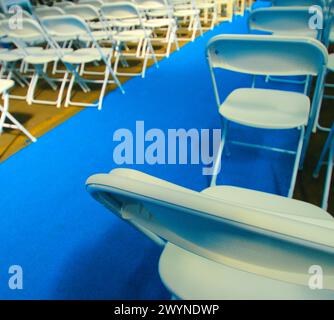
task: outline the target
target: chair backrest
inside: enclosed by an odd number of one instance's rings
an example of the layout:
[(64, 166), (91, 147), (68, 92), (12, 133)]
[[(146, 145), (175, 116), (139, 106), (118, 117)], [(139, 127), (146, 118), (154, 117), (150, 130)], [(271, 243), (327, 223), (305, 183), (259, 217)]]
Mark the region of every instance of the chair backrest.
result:
[(79, 0), (78, 4), (87, 4), (92, 5), (97, 8), (99, 9), (103, 3), (103, 1), (101, 0)]
[(98, 201), (125, 220), (146, 233), (150, 233), (195, 254), (228, 266), (274, 279), (296, 284), (307, 286), (309, 279), (308, 269), (314, 264), (321, 265), (324, 271), (324, 288), (334, 290), (334, 219), (313, 219), (285, 213), (279, 207), (276, 212), (244, 206), (202, 193), (193, 191), (133, 170), (125, 169), (117, 169), (108, 174), (101, 174), (90, 177), (86, 183), (87, 190)]
[(28, 42), (32, 41), (36, 39), (41, 39), (46, 41), (42, 30), (40, 24), (39, 26), (38, 22), (31, 18), (24, 18), (21, 20), (22, 28), (11, 28), (10, 25), (10, 20), (6, 20), (0, 21), (0, 25), (2, 30), (5, 30), (7, 36), (14, 40), (15, 44), (18, 41)]
[(108, 19), (113, 20), (118, 20), (135, 18), (139, 18), (140, 16), (137, 6), (133, 3), (129, 1), (117, 1), (113, 3), (106, 3), (101, 6), (100, 10), (103, 16)]
[(41, 20), (44, 26), (49, 33), (53, 36), (60, 37), (64, 36), (69, 37), (73, 37), (73, 39), (85, 34), (91, 34), (90, 30), (85, 21), (81, 18), (77, 16), (73, 15), (62, 15), (64, 16), (46, 17)]
[(310, 36), (316, 38), (320, 37), (320, 30), (312, 29), (309, 24), (311, 16), (307, 7), (271, 7), (267, 8), (262, 8), (254, 10), (250, 13), (248, 21), (248, 25), (250, 30), (255, 30), (269, 32), (277, 35), (282, 34), (290, 35), (294, 36), (301, 35)]
[(99, 18), (99, 13), (97, 8), (89, 4), (78, 4), (80, 5), (72, 6), (68, 6), (64, 8), (65, 13), (68, 14), (72, 15), (76, 15), (80, 17), (86, 21), (89, 21), (94, 20)]
[(59, 7), (43, 7), (39, 8), (36, 8), (35, 12), (38, 17), (41, 18), (42, 18), (50, 16), (57, 16), (62, 15), (65, 13), (64, 10)]
[(238, 72), (256, 75), (274, 75), (278, 76), (307, 75), (316, 76), (323, 70), (327, 63), (328, 55), (326, 48), (318, 41), (310, 38), (287, 36), (261, 35), (220, 35), (211, 39), (207, 46), (206, 53), (211, 68), (221, 68)]
[(52, 5), (56, 7), (65, 8), (67, 6), (74, 6), (74, 3), (69, 1), (64, 1), (60, 2), (56, 2)]
[(272, 5), (276, 7), (296, 7), (301, 6), (308, 7), (308, 8), (312, 6), (319, 6), (323, 9), (326, 5), (326, 0), (271, 0)]
[(168, 1), (166, 0), (137, 0), (133, 1), (142, 9), (149, 10), (157, 10), (162, 9), (168, 7)]

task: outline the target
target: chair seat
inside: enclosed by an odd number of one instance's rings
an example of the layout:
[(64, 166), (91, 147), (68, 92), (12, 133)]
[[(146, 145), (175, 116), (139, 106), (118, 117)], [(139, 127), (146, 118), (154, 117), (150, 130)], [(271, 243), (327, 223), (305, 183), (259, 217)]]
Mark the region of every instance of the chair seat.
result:
[(14, 81), (12, 80), (8, 80), (0, 79), (0, 94), (1, 94), (9, 89), (14, 85)]
[(252, 300), (259, 299), (263, 300), (276, 299), (333, 299), (333, 291), (327, 290), (312, 290), (307, 286), (297, 285), (275, 280), (229, 267), (199, 256), (174, 245), (169, 242), (165, 247), (160, 257), (159, 266), (159, 272), (162, 281), (169, 291), (175, 296), (182, 299), (198, 300), (207, 299), (213, 300), (224, 299), (236, 299)]
[(174, 16), (179, 17), (185, 17), (198, 15), (200, 11), (197, 9), (186, 9), (184, 10), (175, 10), (174, 12)]
[[(98, 41), (108, 39), (108, 33), (104, 31), (93, 31), (92, 34), (94, 38)], [(92, 38), (87, 34), (79, 36), (79, 40), (82, 41), (87, 42), (92, 41)], [(114, 34), (113, 32), (111, 35)]]
[[(145, 30), (141, 29), (135, 29), (137, 30), (132, 30), (122, 31), (118, 33), (114, 36), (114, 39), (117, 41), (125, 41), (123, 42), (130, 41), (135, 41), (133, 42), (139, 41), (145, 38)], [(148, 36), (152, 33), (150, 30), (146, 30), (146, 35)]]
[(168, 26), (173, 23), (173, 19), (165, 18), (158, 18), (154, 19), (150, 19), (144, 22), (144, 26), (150, 28), (154, 28)]
[[(13, 62), (18, 61), (24, 58), (25, 54), (25, 53), (23, 50), (19, 49), (15, 49), (13, 50), (9, 50), (2, 53), (0, 53), (0, 61), (9, 62)], [(43, 50), (43, 48), (39, 47), (30, 47), (25, 49), (26, 53), (31, 54), (35, 54), (33, 53), (39, 52)]]
[(327, 67), (330, 71), (334, 72), (334, 54), (330, 54), (328, 57), (328, 60)]
[(215, 3), (206, 1), (197, 1), (196, 3), (196, 7), (199, 9), (208, 9), (213, 8), (215, 7)]
[(137, 18), (131, 18), (129, 19), (125, 19), (113, 20), (112, 22), (112, 26), (121, 28), (125, 28), (136, 27), (140, 26), (140, 20)]
[[(75, 51), (63, 57), (63, 62), (65, 62), (75, 64), (79, 64), (88, 63), (101, 60), (101, 56), (97, 48), (83, 48)], [(109, 48), (101, 48), (102, 53), (103, 53), (107, 56), (111, 51), (111, 49)]]
[[(45, 49), (24, 57), (24, 61), (30, 64), (43, 64), (59, 60), (59, 51), (58, 53), (56, 49)], [(61, 50), (63, 54), (68, 54), (73, 51), (73, 49), (67, 48), (68, 49), (63, 49)]]
[(152, 17), (161, 17), (168, 16), (169, 12), (168, 13), (168, 9), (154, 9), (156, 10), (148, 11), (146, 12), (147, 16)]
[(245, 125), (258, 128), (279, 129), (286, 129), (299, 127), (307, 124), (310, 106), (310, 99), (305, 95), (300, 93), (277, 90), (248, 88), (244, 88), (234, 90), (221, 105), (219, 109), (220, 114), (227, 119), (234, 122)]
[(107, 26), (112, 27), (113, 25), (111, 21), (107, 21), (102, 23), (103, 22), (97, 21), (99, 22), (93, 22), (89, 23), (90, 28), (93, 30), (99, 30), (103, 29)]

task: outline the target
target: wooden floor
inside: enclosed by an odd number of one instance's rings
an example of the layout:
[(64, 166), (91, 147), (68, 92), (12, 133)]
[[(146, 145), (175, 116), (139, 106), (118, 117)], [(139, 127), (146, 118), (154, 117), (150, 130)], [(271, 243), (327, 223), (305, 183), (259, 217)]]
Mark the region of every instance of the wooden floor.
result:
[[(10, 99), (10, 111), (36, 138), (40, 137), (47, 132), (81, 111), (84, 108), (78, 107), (72, 107), (66, 108), (63, 106), (58, 109), (54, 106), (40, 105), (36, 104), (29, 106), (25, 100), (14, 100)], [(294, 198), (300, 199), (314, 204), (320, 206), (324, 181), (324, 170), (321, 171), (321, 176), (317, 179), (312, 178), (312, 174), (327, 136), (326, 133), (318, 131), (312, 138), (303, 170), (299, 172), (295, 190)], [(5, 129), (0, 138), (0, 163), (26, 146), (31, 142), (22, 134), (18, 131)], [(334, 100), (325, 100), (321, 114), (321, 123), (326, 126), (330, 126), (334, 119), (334, 110), (333, 106)], [(96, 85), (91, 92), (85, 94), (78, 89), (72, 99), (91, 103), (97, 100), (100, 86)], [(40, 85), (37, 95), (42, 100), (44, 96), (50, 98), (55, 97), (55, 92), (46, 86)], [(334, 190), (334, 178), (332, 184), (332, 193), (330, 200), (328, 211), (334, 216), (334, 198), (333, 194)], [(27, 89), (18, 87), (11, 91), (12, 94), (24, 95)], [(139, 71), (141, 66), (135, 65), (131, 67), (131, 71)], [(107, 92), (115, 89), (115, 85), (108, 85)], [(121, 76), (120, 80), (123, 83), (130, 78)], [(334, 79), (329, 79), (333, 84)], [(185, 45), (184, 41), (180, 46)]]

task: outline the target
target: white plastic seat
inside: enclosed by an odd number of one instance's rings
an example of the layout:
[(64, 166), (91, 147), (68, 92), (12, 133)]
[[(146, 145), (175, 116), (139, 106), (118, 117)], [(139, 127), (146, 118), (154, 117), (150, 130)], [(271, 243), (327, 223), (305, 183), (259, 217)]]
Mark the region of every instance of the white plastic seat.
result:
[(130, 18), (128, 19), (120, 19), (118, 20), (116, 19), (111, 22), (111, 25), (114, 27), (120, 28), (124, 28), (139, 27), (141, 24), (140, 20), (137, 18)]
[[(95, 61), (103, 59), (98, 49), (94, 48), (82, 48), (76, 50), (71, 53), (65, 55), (62, 59), (62, 61), (66, 63), (77, 64), (89, 63)], [(107, 56), (108, 56), (112, 49), (108, 48), (101, 48), (102, 53)]]
[[(27, 63), (32, 64), (46, 64), (50, 62), (54, 62), (59, 60), (59, 56), (58, 52), (54, 49), (44, 49), (46, 50), (35, 51), (37, 52), (32, 52), (32, 54), (28, 53), (29, 54), (25, 56), (23, 60)], [(65, 48), (60, 50), (64, 55), (71, 53), (74, 50), (70, 48)]]
[(307, 125), (310, 107), (310, 99), (304, 94), (279, 90), (260, 89), (250, 88), (241, 88), (233, 91), (220, 106), (219, 111), (222, 116), (231, 121), (234, 121), (244, 125), (260, 128), (275, 129), (287, 129)]
[(144, 39), (146, 34), (148, 36), (152, 33), (150, 30), (136, 29), (134, 30), (126, 30), (115, 34), (113, 38), (117, 41), (132, 42), (137, 42)]
[(167, 26), (171, 24), (172, 23), (172, 19), (168, 18), (157, 18), (153, 19), (149, 19), (145, 21), (144, 20), (144, 25), (148, 28), (155, 28)]
[[(99, 30), (101, 31), (93, 31), (92, 34), (97, 41), (105, 40), (109, 38), (109, 36), (107, 32), (103, 30)], [(87, 42), (91, 42), (91, 37), (88, 35), (81, 35), (79, 38), (80, 41)]]
[(174, 298), (189, 300), (293, 300), (297, 299), (304, 300), (312, 300), (316, 299), (323, 300), (333, 300), (333, 293), (328, 290), (311, 290), (306, 287), (278, 281), (273, 279), (262, 277), (236, 269), (231, 268), (227, 266), (192, 253), (170, 243), (168, 243), (161, 254), (159, 262), (159, 273), (162, 281)]
[(29, 47), (24, 49), (20, 49), (6, 50), (2, 52), (0, 52), (0, 61), (8, 62), (12, 62), (21, 60), (25, 55), (25, 51), (28, 54), (32, 54), (41, 52), (42, 50), (43, 52), (43, 48), (39, 47)]
[(14, 83), (12, 80), (6, 80), (0, 79), (0, 94), (2, 94), (12, 87), (13, 87)]
[[(87, 191), (105, 207), (163, 247), (159, 265), (159, 271), (161, 279), (173, 297), (185, 299), (334, 299), (334, 219), (325, 211), (313, 205), (301, 201), (230, 186), (208, 188), (199, 193), (135, 170), (127, 169), (114, 169), (108, 174), (98, 174), (90, 177), (86, 183)], [(309, 269), (315, 265), (322, 267), (323, 290), (313, 290), (309, 285), (310, 276)]]
[(200, 10), (196, 9), (179, 9), (175, 10), (174, 14), (176, 17), (180, 17), (195, 16), (199, 14), (200, 12)]

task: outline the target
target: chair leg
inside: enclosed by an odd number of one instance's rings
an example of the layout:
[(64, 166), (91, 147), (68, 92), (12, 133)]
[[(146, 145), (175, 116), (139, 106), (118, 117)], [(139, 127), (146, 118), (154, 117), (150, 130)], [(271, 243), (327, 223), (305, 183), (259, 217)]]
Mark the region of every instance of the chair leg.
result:
[(226, 141), (226, 137), (228, 124), (227, 120), (224, 119), (223, 122), (223, 128), (221, 142), (219, 146), (216, 158), (214, 164), (211, 181), (210, 186), (211, 187), (215, 186), (216, 184), (217, 177), (220, 171), (221, 167), (221, 160), (223, 153), (224, 146)]
[(64, 75), (63, 80), (60, 87), (58, 96), (57, 101), (57, 105), (56, 103), (57, 108), (60, 108), (61, 106), (62, 99), (63, 95), (63, 91), (64, 92), (68, 77), (69, 73), (67, 70)]
[(74, 84), (75, 78), (75, 74), (72, 74), (72, 77), (71, 77), (67, 92), (64, 106), (67, 107), (70, 105), (71, 99), (72, 89)]
[(329, 151), (328, 163), (326, 173), (325, 181), (324, 190), (321, 207), (325, 210), (329, 209), (328, 208), (328, 204), (329, 194), (332, 176), (333, 169), (334, 163), (334, 139), (332, 139), (331, 144)]
[(289, 189), (288, 196), (290, 198), (292, 198), (296, 182), (300, 160), (302, 149), (304, 138), (304, 134), (305, 130), (304, 126), (300, 128), (300, 135), (297, 149), (295, 159), (292, 175)]
[(318, 177), (328, 151), (329, 150), (328, 164), (326, 172), (324, 191), (323, 195), (322, 204), (322, 208), (326, 210), (327, 210), (328, 204), (329, 191), (330, 187), (332, 173), (333, 169), (334, 153), (334, 125), (328, 136), (317, 164), (315, 169), (313, 173), (313, 177), (316, 178)]
[(104, 82), (103, 83), (100, 94), (99, 99), (98, 106), (98, 110), (101, 110), (102, 108), (103, 100), (106, 89), (106, 88), (108, 81), (110, 73), (108, 67), (106, 67), (105, 74)]
[[(3, 108), (0, 104), (0, 110), (3, 114), (2, 115), (4, 120), (7, 117), (12, 123), (15, 128), (23, 132), (32, 142), (36, 142), (38, 140), (33, 136), (31, 135), (29, 131), (25, 129), (23, 125), (16, 120), (8, 111), (9, 98), (7, 94), (5, 94), (4, 101), (4, 106)], [(2, 126), (5, 124), (3, 123), (2, 122), (1, 130), (2, 132)]]

